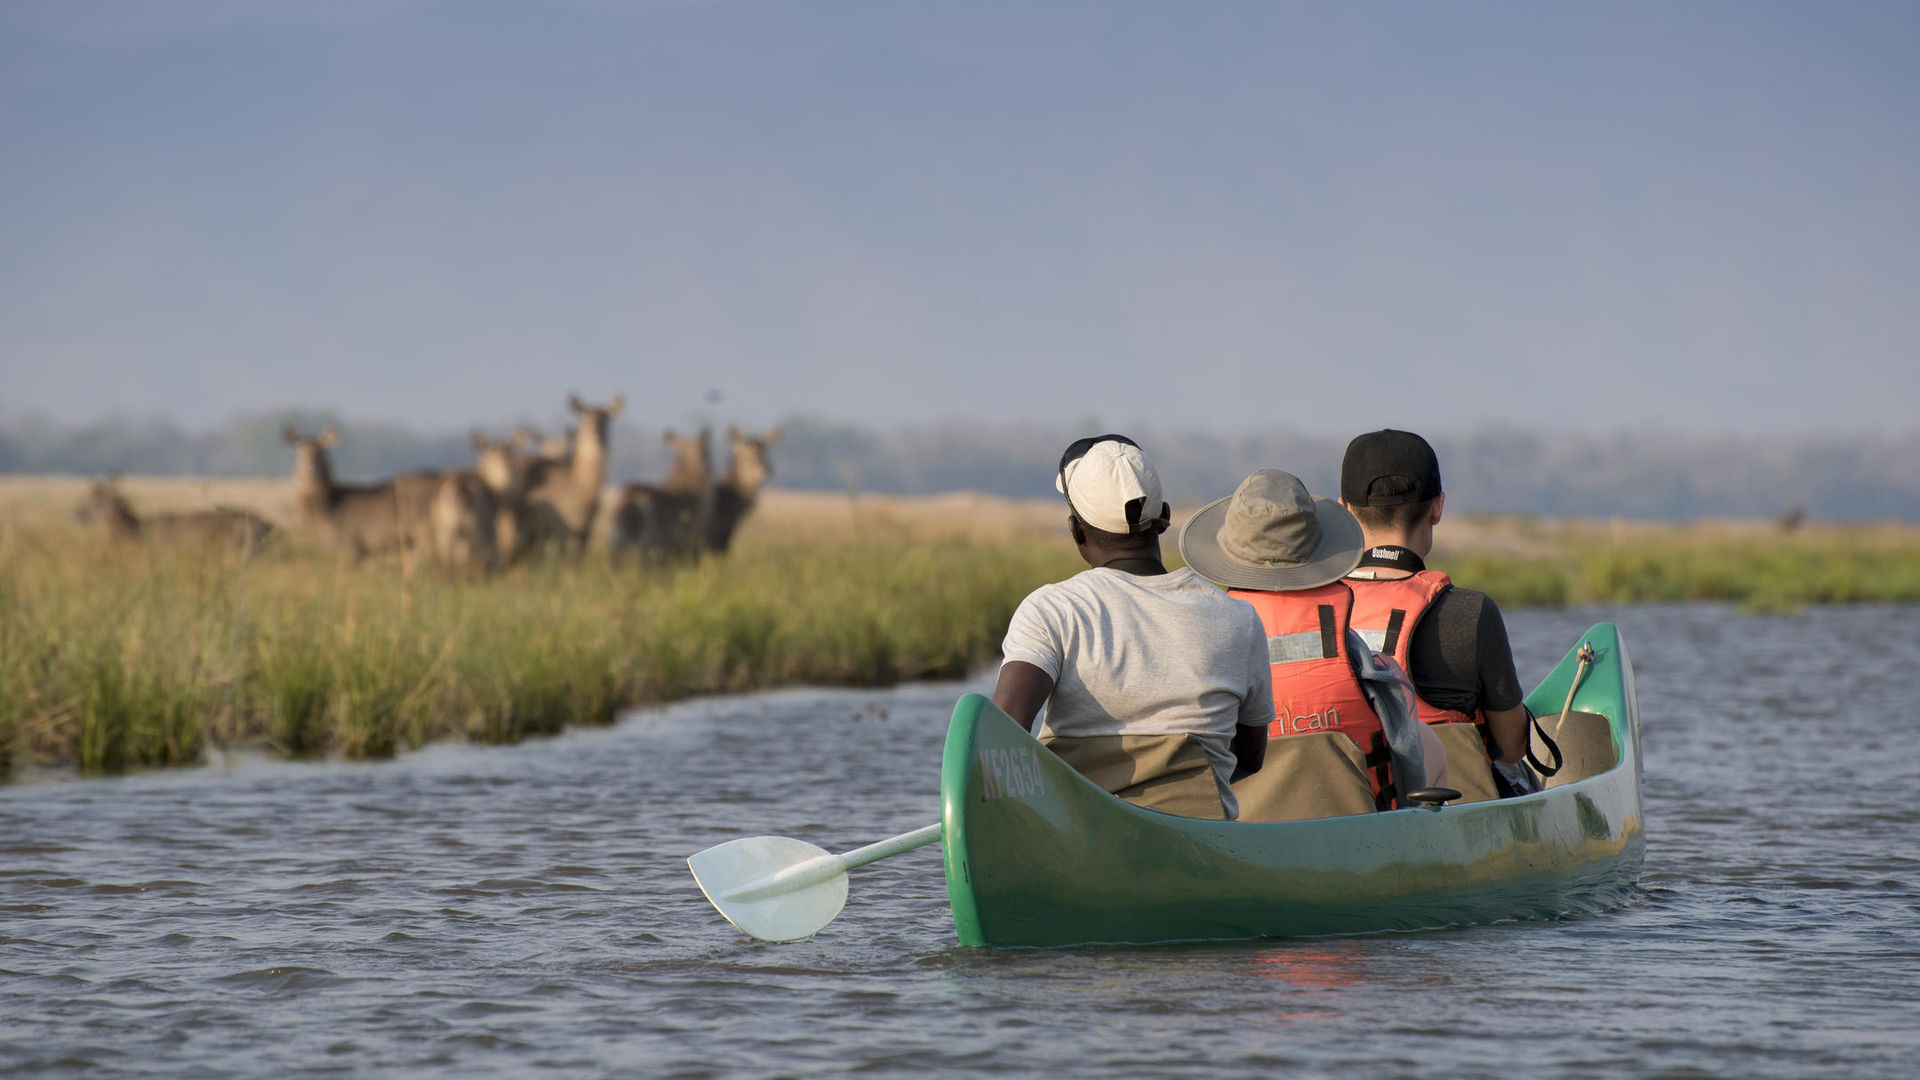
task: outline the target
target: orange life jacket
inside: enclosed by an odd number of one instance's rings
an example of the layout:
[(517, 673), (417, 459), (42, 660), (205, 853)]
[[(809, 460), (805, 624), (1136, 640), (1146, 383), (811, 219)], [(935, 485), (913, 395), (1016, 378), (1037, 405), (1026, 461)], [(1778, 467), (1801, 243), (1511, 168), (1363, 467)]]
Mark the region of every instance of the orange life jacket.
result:
[[(1444, 572), (1423, 569), (1406, 578), (1349, 577), (1346, 581), (1355, 596), (1352, 623), (1374, 651), (1393, 656), (1407, 672), (1412, 673), (1409, 644), (1415, 627), (1434, 601), (1453, 584)], [(1418, 716), (1426, 724), (1474, 723), (1491, 760), (1499, 755), (1482, 710), (1471, 713), (1438, 707), (1421, 695), (1416, 685)]]
[(1390, 758), (1381, 721), (1366, 697), (1348, 649), (1348, 631), (1355, 602), (1353, 591), (1339, 581), (1318, 588), (1285, 592), (1229, 590), (1229, 594), (1254, 606), (1267, 633), (1275, 714), (1269, 728), (1270, 738), (1331, 730), (1350, 737), (1365, 755), (1377, 803), (1392, 804)]

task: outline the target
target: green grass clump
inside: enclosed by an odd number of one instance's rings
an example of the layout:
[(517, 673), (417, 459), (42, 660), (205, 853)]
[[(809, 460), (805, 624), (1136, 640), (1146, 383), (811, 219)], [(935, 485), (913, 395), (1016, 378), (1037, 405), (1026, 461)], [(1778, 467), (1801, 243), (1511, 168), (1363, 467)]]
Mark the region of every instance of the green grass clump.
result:
[(70, 757), (89, 771), (115, 771), (131, 765), (168, 765), (198, 761), (204, 745), (203, 702), (188, 679), (177, 679), (150, 665), (130, 663), (108, 650), (82, 661)]
[(259, 641), (254, 668), (263, 713), (263, 734), (269, 743), (288, 757), (300, 757), (320, 753), (328, 745), (327, 716), (333, 693), (331, 664), (315, 650), (279, 639)]

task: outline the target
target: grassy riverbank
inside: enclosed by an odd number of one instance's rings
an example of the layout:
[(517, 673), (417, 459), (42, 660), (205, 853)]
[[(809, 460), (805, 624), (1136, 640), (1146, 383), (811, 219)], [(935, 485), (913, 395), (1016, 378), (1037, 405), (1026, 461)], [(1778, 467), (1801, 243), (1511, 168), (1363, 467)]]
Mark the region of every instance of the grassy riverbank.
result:
[(598, 560), (469, 583), (418, 577), (406, 584), (391, 569), (346, 568), (318, 555), (269, 556), (238, 569), (205, 559), (128, 557), (103, 546), (15, 533), (0, 556), (0, 756), (13, 761), (60, 762), (100, 771), (198, 761), (208, 745), (262, 745), (283, 753), (379, 757), (444, 736), (502, 743), (576, 723), (607, 723), (623, 705), (799, 683), (863, 685), (926, 677), (958, 677), (995, 654), (1007, 619), (1033, 583), (1069, 572), (1071, 553), (1055, 546), (769, 547), (673, 574), (615, 573)]
[[(383, 756), (442, 737), (501, 743), (579, 723), (604, 723), (628, 705), (795, 683), (870, 685), (923, 677), (957, 676), (994, 657), (1010, 611), (1033, 586), (1077, 571), (1056, 500), (1007, 501), (965, 495), (916, 500), (771, 493), (728, 559), (672, 573), (614, 572), (597, 552), (577, 566), (538, 566), (483, 581), (449, 581), (425, 573), (406, 583), (390, 563), (347, 568), (329, 556), (283, 543), (246, 566), (116, 547), (57, 519), (74, 494), (49, 479), (32, 488), (46, 513), (0, 515), (0, 775), (17, 763), (64, 763), (95, 771), (200, 761), (209, 746), (258, 746), (289, 755)], [(1810, 526), (1790, 535), (1756, 522), (1682, 526), (1449, 517), (1432, 564), (1491, 594), (1504, 606), (1714, 600), (1758, 610), (1861, 601), (1920, 602), (1920, 531), (1907, 526)]]

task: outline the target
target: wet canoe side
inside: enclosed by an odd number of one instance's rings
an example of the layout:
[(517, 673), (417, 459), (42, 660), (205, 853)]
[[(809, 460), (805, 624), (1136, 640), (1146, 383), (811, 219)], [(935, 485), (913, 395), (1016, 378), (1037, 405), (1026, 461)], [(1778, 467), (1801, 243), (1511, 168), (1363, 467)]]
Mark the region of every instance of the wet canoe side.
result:
[[(1027, 946), (1353, 934), (1560, 915), (1615, 907), (1629, 896), (1639, 873), (1643, 847), (1638, 730), (1631, 664), (1614, 626), (1599, 623), (1581, 638), (1599, 654), (1574, 699), (1574, 710), (1605, 715), (1612, 728), (1620, 761), (1606, 773), (1522, 798), (1299, 822), (1205, 822), (1132, 807), (1086, 781), (979, 694), (962, 697), (950, 723), (942, 767), (943, 835), (949, 893), (959, 941), (968, 946)], [(1577, 666), (1572, 651), (1527, 699), (1540, 715), (1558, 714)]]

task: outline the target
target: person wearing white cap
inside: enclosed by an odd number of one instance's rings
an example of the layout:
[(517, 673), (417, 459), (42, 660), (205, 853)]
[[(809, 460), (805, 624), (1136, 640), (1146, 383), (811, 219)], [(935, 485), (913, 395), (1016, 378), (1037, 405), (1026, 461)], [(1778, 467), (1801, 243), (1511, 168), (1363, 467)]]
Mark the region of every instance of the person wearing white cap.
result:
[[(1311, 495), (1297, 476), (1267, 468), (1250, 474), (1231, 496), (1206, 505), (1186, 522), (1179, 537), (1180, 553), (1192, 569), (1254, 607), (1264, 627), (1275, 710), (1271, 734), (1278, 740), (1300, 735), (1334, 736), (1342, 746), (1350, 742), (1354, 781), (1371, 802), (1347, 803), (1312, 815), (1411, 805), (1408, 796), (1445, 782), (1446, 757), (1436, 738), (1417, 720), (1412, 687), (1393, 659), (1377, 657), (1350, 623), (1355, 597), (1342, 579), (1358, 563), (1363, 543), (1361, 525), (1337, 501)], [(1249, 798), (1248, 817), (1294, 817), (1295, 795), (1265, 773), (1253, 787), (1261, 794)], [(1325, 778), (1300, 777), (1303, 786)]]
[(1041, 586), (1020, 603), (1007, 632), (993, 701), (1031, 731), (1045, 706), (1040, 740), (1094, 782), (1133, 804), (1187, 816), (1232, 820), (1239, 810), (1230, 783), (1260, 766), (1273, 713), (1265, 632), (1251, 606), (1231, 598), (1186, 568), (1169, 572), (1162, 561), (1159, 538), (1171, 521), (1156, 470), (1138, 445), (1124, 436), (1111, 434), (1076, 440), (1062, 456), (1054, 485), (1067, 500), (1069, 532), (1089, 569), (1061, 582)]

